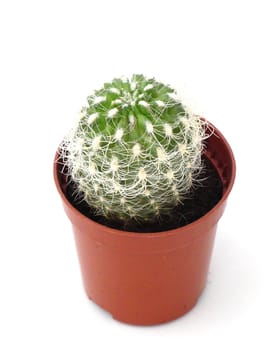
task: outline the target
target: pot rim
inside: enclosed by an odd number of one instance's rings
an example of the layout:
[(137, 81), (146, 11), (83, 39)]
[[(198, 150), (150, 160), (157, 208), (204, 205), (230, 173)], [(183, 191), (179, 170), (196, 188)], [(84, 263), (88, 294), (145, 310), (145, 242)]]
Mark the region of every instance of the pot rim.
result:
[(212, 123), (207, 121), (209, 125), (213, 130), (213, 134), (220, 138), (225, 145), (228, 151), (231, 161), (231, 174), (229, 183), (222, 197), (216, 205), (204, 215), (198, 219), (186, 225), (173, 229), (157, 232), (149, 232), (145, 233), (130, 231), (121, 230), (104, 225), (97, 222), (93, 220), (81, 213), (78, 209), (74, 207), (66, 197), (64, 193), (61, 188), (57, 169), (58, 161), (57, 163), (58, 153), (57, 149), (54, 159), (53, 169), (54, 175), (55, 184), (63, 202), (68, 207), (79, 215), (83, 221), (90, 221), (108, 233), (126, 237), (137, 237), (141, 236), (143, 238), (145, 237), (150, 238), (175, 235), (183, 230), (194, 229), (194, 227), (199, 225), (202, 220), (206, 220), (207, 216), (211, 215), (215, 211), (225, 202), (229, 195), (233, 187), (235, 179), (236, 173), (236, 164), (234, 155), (232, 150), (229, 144), (226, 139), (223, 135)]

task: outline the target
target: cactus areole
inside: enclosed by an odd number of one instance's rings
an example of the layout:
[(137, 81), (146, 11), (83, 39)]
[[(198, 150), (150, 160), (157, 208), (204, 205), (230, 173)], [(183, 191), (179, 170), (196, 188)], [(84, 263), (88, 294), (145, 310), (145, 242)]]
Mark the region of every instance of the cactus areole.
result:
[(86, 106), (82, 108), (81, 112), (76, 124), (63, 141), (60, 148), (60, 156), (67, 174), (76, 185), (75, 197), (85, 201), (97, 215), (101, 215), (107, 219), (125, 224), (133, 220), (141, 224), (157, 222), (163, 216), (168, 216), (178, 204), (183, 202), (194, 185), (198, 184), (200, 173), (202, 169), (202, 159), (203, 141), (206, 137), (206, 123), (199, 117), (193, 114), (179, 99), (174, 89), (152, 78), (148, 79), (142, 75), (134, 75), (129, 79), (125, 78), (115, 79), (108, 83), (88, 97)]

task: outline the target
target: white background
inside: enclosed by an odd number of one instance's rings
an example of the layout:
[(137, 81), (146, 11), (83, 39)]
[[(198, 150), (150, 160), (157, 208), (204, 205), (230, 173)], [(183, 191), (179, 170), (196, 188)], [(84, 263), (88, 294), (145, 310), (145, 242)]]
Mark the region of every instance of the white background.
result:
[[(273, 28), (270, 1), (147, 1), (91, 1), (29, 1), (0, 0), (0, 184), (1, 224), (0, 247), (0, 349), (6, 349), (166, 349), (272, 349), (273, 270), (272, 190), (272, 89), (273, 73), (272, 36)], [(165, 325), (150, 327), (138, 327), (121, 324), (86, 298), (83, 289), (70, 224), (63, 211), (52, 177), (52, 164), (55, 150), (77, 114), (87, 95), (104, 82), (120, 75), (129, 75), (134, 72), (148, 74), (171, 84), (184, 94), (184, 98), (194, 111), (205, 116), (223, 132), (234, 150), (238, 168), (237, 179), (224, 216), (220, 222), (208, 280), (208, 285), (197, 306), (186, 316)]]

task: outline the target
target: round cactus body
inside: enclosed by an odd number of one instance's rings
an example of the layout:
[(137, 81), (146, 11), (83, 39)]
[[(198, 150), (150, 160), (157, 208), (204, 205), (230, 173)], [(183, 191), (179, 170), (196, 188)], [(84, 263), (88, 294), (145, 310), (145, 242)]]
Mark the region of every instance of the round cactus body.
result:
[(80, 195), (96, 213), (114, 221), (127, 223), (133, 221), (141, 223), (157, 221), (159, 217), (167, 215), (184, 199), (196, 180), (201, 168), (202, 141), (205, 137), (204, 122), (198, 117), (189, 112), (187, 108), (179, 101), (174, 89), (153, 79), (148, 79), (141, 75), (133, 75), (131, 79), (115, 79), (109, 83), (105, 83), (103, 88), (94, 92), (87, 100), (87, 106), (83, 107), (77, 124), (65, 139), (61, 147), (61, 154), (64, 160), (68, 173), (76, 185)]

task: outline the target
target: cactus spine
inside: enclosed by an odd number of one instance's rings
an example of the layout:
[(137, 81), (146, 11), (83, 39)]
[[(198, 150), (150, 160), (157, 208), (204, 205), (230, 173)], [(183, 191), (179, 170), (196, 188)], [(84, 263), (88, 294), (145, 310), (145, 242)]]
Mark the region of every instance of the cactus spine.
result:
[(201, 157), (205, 132), (204, 122), (197, 116), (193, 114), (179, 101), (174, 89), (153, 79), (148, 79), (141, 75), (133, 75), (131, 79), (115, 79), (87, 98), (87, 105), (81, 109), (80, 117), (72, 131), (65, 138), (61, 146), (61, 155), (70, 176), (77, 186), (78, 193), (96, 213), (114, 221), (127, 223), (133, 220), (139, 223), (154, 222), (162, 215), (168, 215), (178, 203), (182, 202), (198, 178), (202, 166)]

